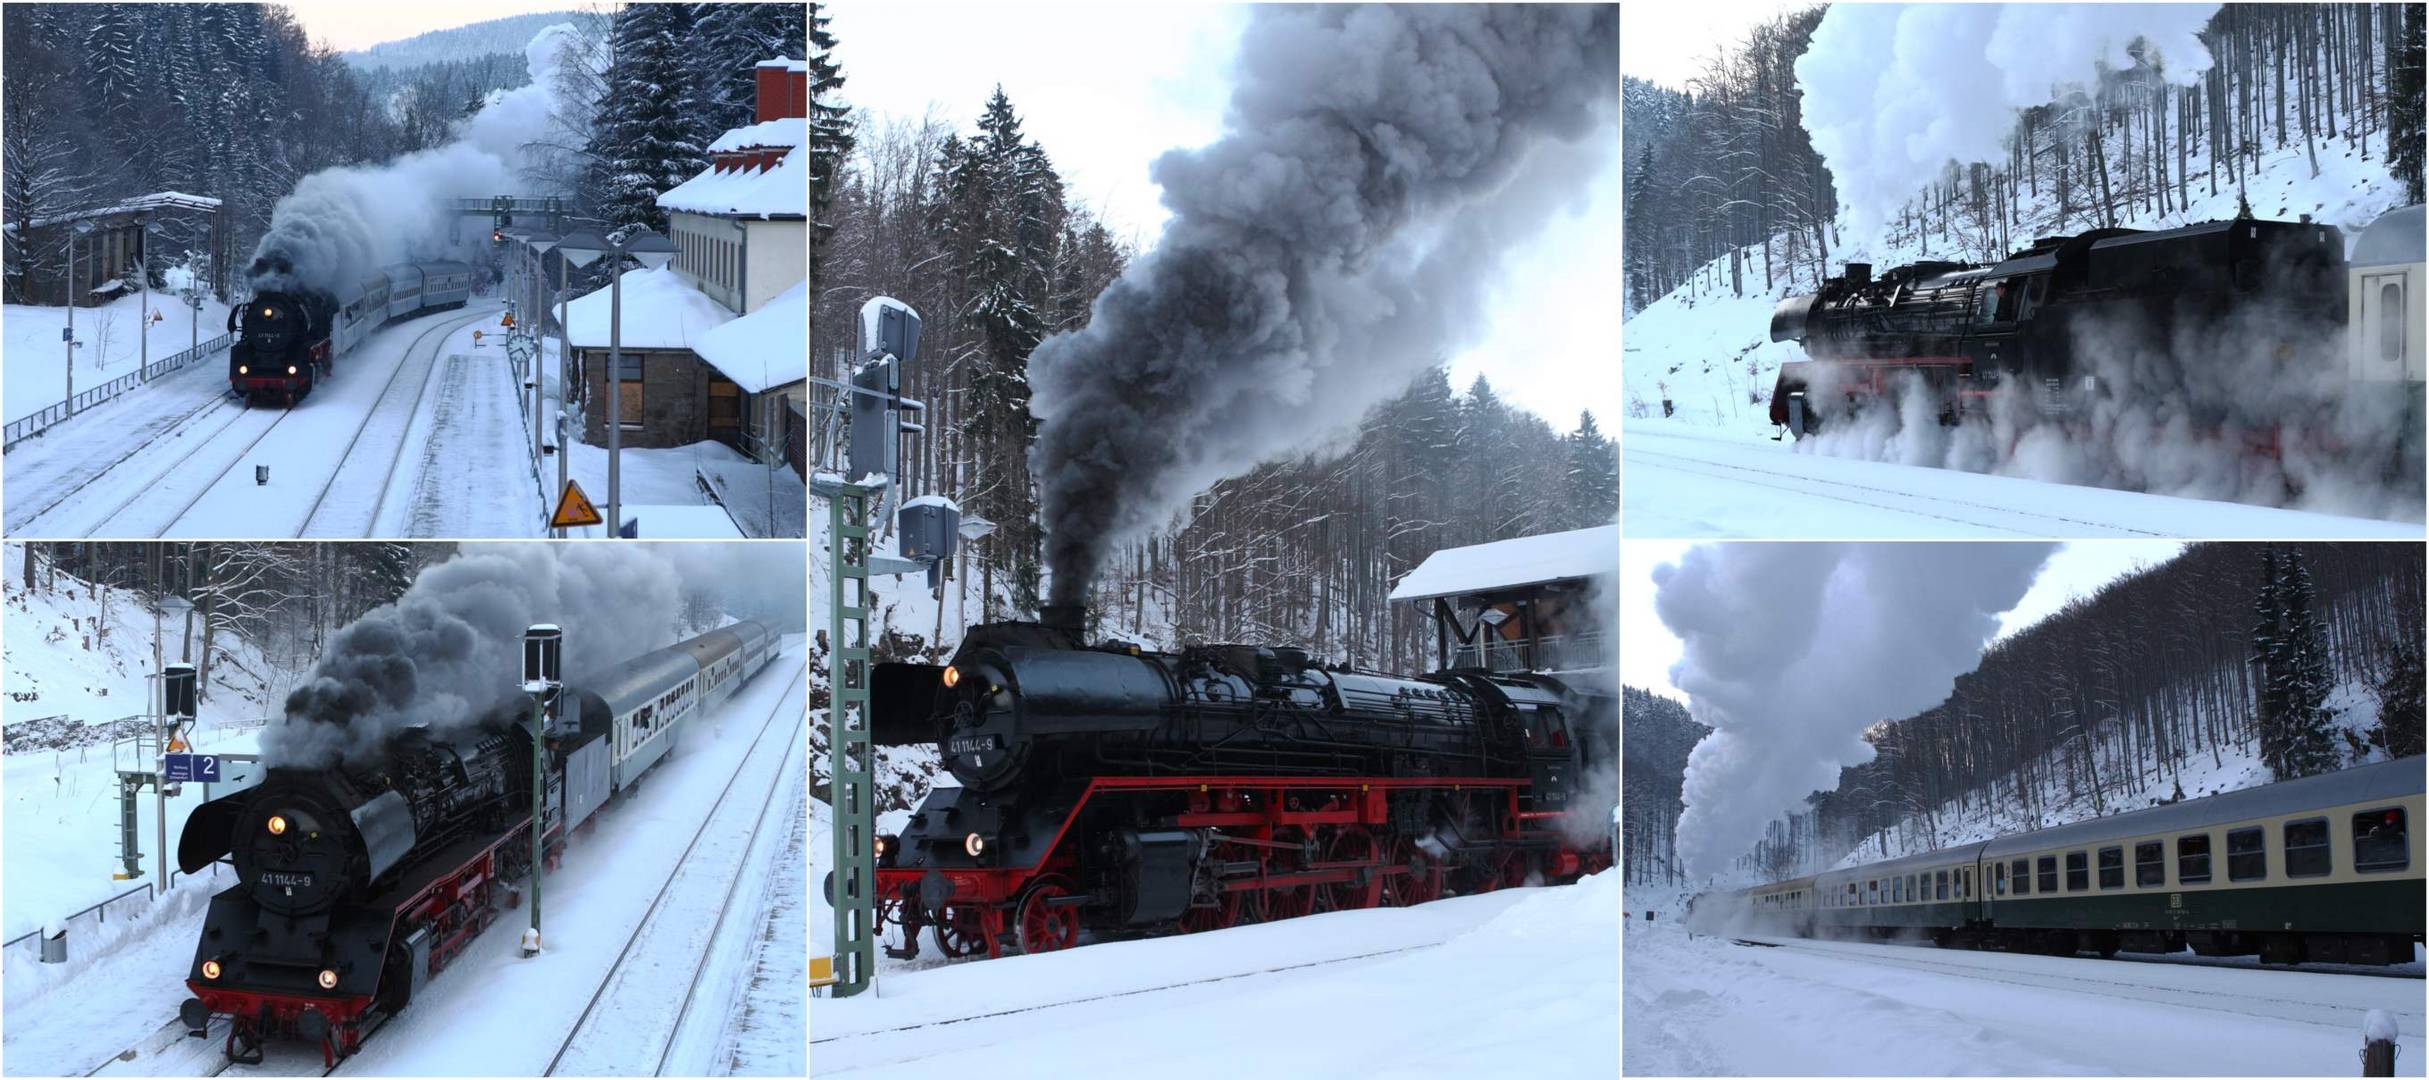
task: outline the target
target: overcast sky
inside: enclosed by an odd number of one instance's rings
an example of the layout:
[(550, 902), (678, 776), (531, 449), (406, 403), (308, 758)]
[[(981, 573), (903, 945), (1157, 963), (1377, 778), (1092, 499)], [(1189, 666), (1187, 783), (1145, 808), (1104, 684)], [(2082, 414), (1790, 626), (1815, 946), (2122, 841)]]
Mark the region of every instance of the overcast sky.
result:
[[(372, 45), (409, 38), (428, 31), (452, 28), (528, 13), (604, 9), (604, 5), (572, 0), (413, 0), (407, 3), (369, 3), (358, 0), (303, 0), (285, 4), (313, 41), (326, 44), (340, 51), (355, 51)], [(496, 51), (521, 53), (527, 41), (500, 41)]]
[[(1669, 669), (1683, 654), (1683, 644), (1661, 621), (1655, 611), (1652, 572), (1659, 564), (1676, 562), (1694, 541), (1627, 541), (1621, 554), (1621, 675), (1623, 684), (1648, 689), (1684, 702), (1686, 697), (1669, 681)], [(2043, 620), (2074, 598), (2090, 595), (2104, 585), (2136, 569), (2166, 562), (2182, 552), (2184, 543), (2172, 541), (2112, 540), (2065, 543), (2049, 560), (2017, 606), (2003, 617), (1997, 638), (2002, 639)]]
[(1660, 0), (1622, 4), (1622, 67), (1624, 74), (1678, 90), (1686, 90), (1688, 80), (1701, 72), (1708, 58), (1742, 41), (1746, 31), (1780, 13), (1815, 6), (1819, 0), (1731, 0), (1721, 3), (1692, 3)]
[[(914, 119), (930, 111), (967, 133), (998, 83), (1064, 178), (1069, 192), (1141, 248), (1151, 247), (1167, 215), (1146, 170), (1168, 148), (1202, 146), (1220, 135), (1230, 87), (1228, 66), (1249, 11), (1245, 6), (1174, 3), (1099, 5), (925, 3), (917, 0), (845, 0), (825, 6), (846, 82), (840, 98), (872, 115), (872, 127), (888, 118)], [(1619, 211), (1617, 158), (1601, 176), (1582, 178), (1577, 216), (1556, 223), (1530, 249), (1514, 254), (1494, 307), (1475, 315), (1487, 327), (1481, 346), (1452, 360), (1453, 388), (1463, 391), (1481, 371), (1502, 395), (1546, 417), (1558, 431), (1574, 428), (1579, 408), (1591, 408), (1606, 435), (1616, 428), (1621, 385), (1618, 377)]]

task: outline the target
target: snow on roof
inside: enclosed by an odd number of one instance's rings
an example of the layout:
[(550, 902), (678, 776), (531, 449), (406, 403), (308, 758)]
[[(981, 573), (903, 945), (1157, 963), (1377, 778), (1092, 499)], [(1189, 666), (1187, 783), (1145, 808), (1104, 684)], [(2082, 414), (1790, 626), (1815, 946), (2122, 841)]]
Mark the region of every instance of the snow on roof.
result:
[[(172, 191), (165, 191), (140, 196), (125, 202), (105, 207), (72, 211), (68, 213), (35, 219), (30, 222), (30, 228), (42, 228), (54, 224), (89, 218), (104, 217), (147, 210), (166, 209), (204, 209), (215, 210), (222, 206), (221, 199)], [(16, 223), (8, 225), (8, 231), (15, 231)]]
[(807, 74), (806, 60), (780, 57), (759, 62), (755, 67), (760, 68), (779, 67), (789, 71)]
[(764, 171), (747, 169), (723, 172), (710, 168), (659, 196), (656, 204), (667, 209), (726, 216), (806, 218), (807, 170), (805, 151), (797, 144), (777, 165)]
[(929, 494), (916, 497), (902, 504), (904, 509), (916, 507), (939, 506), (959, 512), (958, 503), (946, 496), (935, 494)]
[(805, 380), (808, 350), (806, 284), (805, 280), (777, 295), (757, 310), (701, 334), (691, 347), (706, 361), (746, 391), (754, 394)]
[[(621, 346), (640, 349), (695, 349), (695, 342), (708, 331), (733, 319), (731, 312), (680, 278), (670, 267), (657, 270), (633, 269), (622, 275)], [(577, 348), (606, 348), (610, 343), (611, 294), (603, 287), (569, 302), (566, 312), (567, 339)]]
[(711, 153), (740, 150), (755, 147), (799, 147), (806, 144), (806, 117), (783, 117), (728, 130), (705, 149)]
[(1616, 574), (1619, 554), (1619, 527), (1615, 524), (1577, 530), (1509, 539), (1484, 544), (1437, 550), (1401, 579), (1387, 598), (1392, 601), (1419, 600), (1484, 592), (1550, 582)]

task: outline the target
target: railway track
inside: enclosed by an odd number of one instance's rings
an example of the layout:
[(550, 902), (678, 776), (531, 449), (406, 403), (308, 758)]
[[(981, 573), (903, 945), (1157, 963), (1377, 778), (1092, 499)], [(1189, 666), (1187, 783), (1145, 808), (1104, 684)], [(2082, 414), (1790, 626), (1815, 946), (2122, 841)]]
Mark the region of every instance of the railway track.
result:
[[(712, 944), (731, 915), (751, 853), (759, 848), (779, 786), (796, 755), (806, 754), (806, 713), (790, 691), (781, 694), (715, 802), (701, 816), (701, 823), (547, 1065), (545, 1075), (600, 1075), (630, 1072), (646, 1062), (652, 1075), (663, 1075), (708, 966)], [(782, 731), (783, 748), (761, 784), (754, 766), (767, 760), (761, 749), (771, 733)], [(703, 927), (699, 907), (681, 899), (716, 897), (717, 917)], [(680, 1007), (670, 1015), (666, 1007), (669, 987), (683, 985)], [(789, 712), (794, 722), (780, 728), (775, 721)], [(790, 678), (801, 686), (807, 663)], [(750, 821), (747, 834), (740, 829), (740, 819)]]

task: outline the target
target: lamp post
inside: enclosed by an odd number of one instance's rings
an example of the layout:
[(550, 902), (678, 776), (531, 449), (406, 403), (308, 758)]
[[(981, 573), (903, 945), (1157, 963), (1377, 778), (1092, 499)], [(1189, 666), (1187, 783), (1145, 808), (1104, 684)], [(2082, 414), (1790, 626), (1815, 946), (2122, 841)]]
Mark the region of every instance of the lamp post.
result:
[(545, 743), (546, 709), (559, 689), (562, 629), (554, 624), (532, 624), (524, 636), (524, 679), (521, 689), (532, 699), (533, 783), (530, 827), (532, 838), (530, 923), (520, 942), (523, 957), (536, 956), (541, 947), (541, 880), (544, 863), (544, 841), (547, 755)]
[(139, 382), (148, 382), (148, 327), (150, 322), (149, 285), (149, 241), (154, 227), (153, 214), (146, 212), (139, 217), (138, 260), (138, 271), (141, 282), (142, 298), (138, 313), (139, 333)]
[(611, 392), (606, 423), (609, 438), (608, 523), (610, 536), (621, 536), (620, 461), (622, 411), (620, 319), (622, 262), (628, 255), (647, 270), (662, 269), (675, 258), (678, 249), (669, 240), (644, 226), (638, 226), (620, 243), (611, 242), (585, 229), (562, 239), (557, 246), (560, 255), (584, 267), (602, 256), (612, 256), (609, 263), (611, 303), (609, 368), (607, 374)]
[(68, 273), (65, 293), (67, 322), (63, 337), (66, 355), (65, 374), (65, 402), (67, 415), (72, 417), (74, 413), (73, 362), (75, 343), (73, 335), (73, 317), (77, 287), (75, 271), (75, 245), (77, 237), (89, 235), (95, 227), (89, 219), (80, 219), (73, 224), (70, 239)]

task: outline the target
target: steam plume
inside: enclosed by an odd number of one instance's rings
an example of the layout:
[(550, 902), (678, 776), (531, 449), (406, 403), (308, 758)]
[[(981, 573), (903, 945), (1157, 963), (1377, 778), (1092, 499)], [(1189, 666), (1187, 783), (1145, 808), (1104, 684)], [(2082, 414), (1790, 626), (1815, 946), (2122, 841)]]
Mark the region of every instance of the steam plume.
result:
[(539, 138), (555, 108), (562, 66), (574, 62), (576, 33), (570, 24), (556, 24), (539, 31), (525, 49), (532, 83), (496, 96), (480, 113), (460, 124), (454, 143), (410, 154), (381, 165), (332, 167), (305, 177), (273, 207), (271, 224), (258, 244), (247, 274), (255, 291), (339, 290), (370, 275), (385, 264), (442, 254), (456, 198), (511, 193), (525, 188), (526, 144)]
[(1975, 668), (2003, 613), (2020, 600), (2055, 545), (2044, 543), (1739, 543), (1693, 547), (1678, 562), (1655, 569), (1656, 612), (1685, 647), (1671, 674), (1696, 719), (1714, 728), (1690, 753), (1684, 784), (1685, 809), (1678, 824), (1678, 849), (1691, 875), (1718, 873), (1756, 841), (1768, 822), (1815, 791), (1835, 788), (1840, 768), (1872, 760), (1873, 750), (1860, 736), (1873, 724), (1911, 715), (1944, 701), (1956, 677)]
[(529, 625), (550, 621), (565, 627), (563, 671), (569, 685), (731, 616), (762, 619), (778, 632), (801, 628), (805, 570), (798, 545), (615, 544), (611, 545), (480, 544), (423, 571), (400, 599), (363, 616), (332, 637), (311, 679), (287, 697), (284, 721), (265, 729), (261, 749), (267, 765), (311, 768), (369, 759), (398, 731), (420, 725), (442, 732), (478, 726), (495, 701), (514, 692), (521, 679), (521, 637)]
[(1081, 603), (1105, 547), (1169, 516), (1192, 492), (1257, 464), (1316, 448), (1471, 337), (1502, 254), (1538, 231), (1561, 205), (1579, 200), (1617, 142), (1609, 136), (1617, 94), (1617, 6), (1569, 5), (1258, 7), (1243, 38), (1226, 136), (1208, 147), (1165, 153), (1151, 169), (1173, 217), (1163, 237), (1096, 301), (1088, 327), (1044, 341), (1029, 360), (1033, 412), (1044, 421), (1031, 460), (1041, 491), (1053, 603)]
[(2018, 111), (2054, 101), (2060, 86), (2091, 83), (2103, 67), (2123, 71), (2136, 63), (2129, 49), (2139, 38), (2143, 58), (2177, 85), (2191, 85), (2214, 61), (2196, 35), (2218, 9), (2218, 4), (2072, 4), (1833, 4), (1815, 29), (1810, 48), (1795, 63), (1806, 131), (1825, 163), (1858, 235), (1867, 235), (1915, 190), (1920, 176), (1937, 175), (1946, 164), (1999, 160)]

